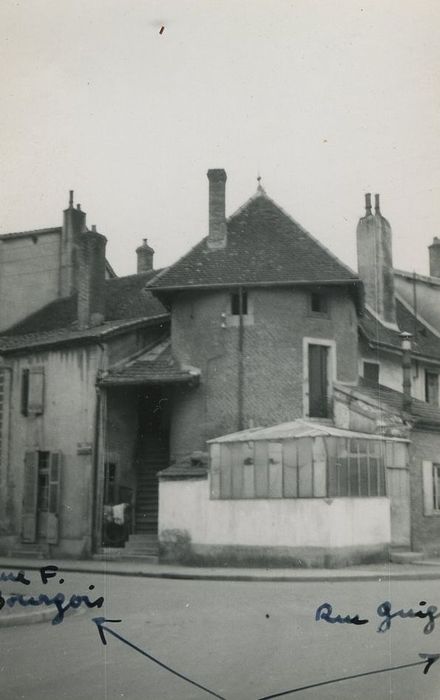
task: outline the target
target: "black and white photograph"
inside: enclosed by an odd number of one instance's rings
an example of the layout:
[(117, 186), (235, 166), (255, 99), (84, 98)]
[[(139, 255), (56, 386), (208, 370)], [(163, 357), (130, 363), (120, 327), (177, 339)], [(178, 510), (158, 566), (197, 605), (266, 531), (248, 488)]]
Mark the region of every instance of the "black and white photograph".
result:
[(440, 4), (427, 0), (1, 0), (0, 13), (0, 700), (272, 700), (437, 700), (440, 691)]

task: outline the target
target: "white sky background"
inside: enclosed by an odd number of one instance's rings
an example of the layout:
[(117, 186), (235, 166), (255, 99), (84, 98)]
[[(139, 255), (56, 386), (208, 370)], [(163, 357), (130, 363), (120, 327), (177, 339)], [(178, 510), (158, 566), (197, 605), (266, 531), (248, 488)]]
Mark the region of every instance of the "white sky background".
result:
[(394, 266), (427, 274), (427, 246), (440, 231), (440, 4), (434, 0), (220, 0), (39, 0), (15, 2), (0, 0), (0, 233), (58, 225), (71, 188), (88, 215), (88, 226), (95, 223), (108, 239), (107, 254), (119, 275), (135, 272), (135, 249), (145, 236), (156, 251), (155, 266), (169, 265), (207, 233), (208, 167), (224, 167), (227, 172), (227, 214), (231, 213), (255, 192), (258, 169), (268, 194), (339, 257), (355, 268), (355, 227), (363, 211), (364, 191), (381, 192), (382, 211), (394, 228)]

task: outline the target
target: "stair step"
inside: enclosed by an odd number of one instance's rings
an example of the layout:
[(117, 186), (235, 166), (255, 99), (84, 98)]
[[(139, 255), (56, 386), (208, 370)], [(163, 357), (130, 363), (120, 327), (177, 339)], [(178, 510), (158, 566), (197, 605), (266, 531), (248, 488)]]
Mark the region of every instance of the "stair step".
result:
[(394, 563), (401, 564), (407, 564), (415, 562), (418, 562), (424, 558), (424, 552), (415, 552), (407, 550), (397, 550), (395, 551), (391, 550), (390, 555), (390, 561)]

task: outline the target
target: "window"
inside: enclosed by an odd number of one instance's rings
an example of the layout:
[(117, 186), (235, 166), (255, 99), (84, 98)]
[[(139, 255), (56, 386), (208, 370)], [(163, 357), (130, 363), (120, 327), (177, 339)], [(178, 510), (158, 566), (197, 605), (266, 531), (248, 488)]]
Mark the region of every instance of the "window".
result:
[(21, 384), (21, 412), (24, 416), (35, 415), (42, 415), (44, 408), (44, 367), (36, 366), (22, 371)]
[[(24, 464), (24, 476), (22, 514), (22, 541), (27, 542), (35, 542), (37, 537), (44, 537), (48, 543), (54, 544), (58, 543), (59, 527), (61, 462), (62, 453), (55, 451), (30, 450), (25, 453)], [(45, 523), (45, 535), (40, 531), (40, 523)]]
[(330, 437), (307, 438), (288, 439), (282, 442), (262, 441), (218, 444), (211, 447), (211, 497), (223, 499), (284, 498), (378, 497), (386, 495), (384, 445), (381, 441)]
[(312, 313), (316, 313), (326, 315), (328, 312), (328, 307), (327, 298), (322, 292), (318, 291), (313, 291), (310, 296), (310, 306)]
[(422, 467), (424, 512), (424, 516), (440, 515), (440, 464), (429, 461), (423, 461)]
[(379, 363), (374, 362), (370, 362), (364, 361), (363, 364), (363, 376), (366, 381), (370, 384), (375, 384), (375, 385), (379, 384), (379, 371), (380, 367)]
[(308, 360), (309, 370), (308, 374), (309, 386), (309, 417), (328, 417), (329, 412), (328, 401), (328, 347), (324, 345), (316, 345), (310, 344), (308, 348)]
[[(231, 315), (238, 316), (240, 315), (240, 293), (236, 292), (231, 294)], [(241, 294), (242, 306), (242, 315), (247, 315), (248, 311), (248, 305), (247, 292), (242, 290)]]
[(439, 406), (439, 377), (437, 373), (429, 372), (425, 370), (425, 401), (432, 405)]

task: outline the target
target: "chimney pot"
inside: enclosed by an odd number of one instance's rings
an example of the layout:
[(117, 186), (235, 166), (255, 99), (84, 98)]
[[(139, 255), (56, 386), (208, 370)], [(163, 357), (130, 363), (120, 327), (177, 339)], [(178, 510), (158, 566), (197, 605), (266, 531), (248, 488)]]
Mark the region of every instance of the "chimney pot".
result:
[(433, 243), (428, 247), (429, 253), (429, 272), (430, 276), (436, 277), (440, 277), (440, 240), (436, 235), (433, 239)]
[(69, 192), (69, 208), (73, 208), (74, 192), (75, 191), (71, 190)]
[(366, 193), (365, 196), (365, 205), (366, 215), (372, 214), (371, 213), (371, 208), (372, 210), (371, 203), (371, 193)]
[(379, 194), (375, 194), (375, 211), (376, 213), (380, 213), (380, 196)]
[(208, 249), (215, 250), (226, 248), (227, 235), (225, 211), (225, 185), (227, 177), (226, 173), (224, 169), (210, 169), (207, 173), (209, 184), (209, 220)]
[(92, 225), (91, 229), (93, 233), (94, 232), (97, 232), (97, 228), (96, 225)]
[(144, 238), (141, 246), (136, 249), (137, 261), (137, 274), (145, 273), (153, 270), (153, 257), (155, 252), (153, 248), (149, 246), (146, 238)]
[(81, 208), (81, 206), (78, 202), (77, 206), (77, 210), (79, 210), (80, 212)]

